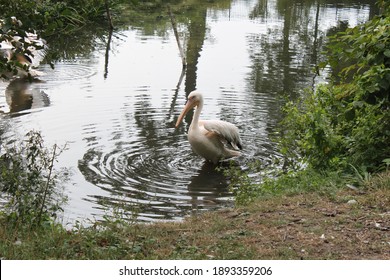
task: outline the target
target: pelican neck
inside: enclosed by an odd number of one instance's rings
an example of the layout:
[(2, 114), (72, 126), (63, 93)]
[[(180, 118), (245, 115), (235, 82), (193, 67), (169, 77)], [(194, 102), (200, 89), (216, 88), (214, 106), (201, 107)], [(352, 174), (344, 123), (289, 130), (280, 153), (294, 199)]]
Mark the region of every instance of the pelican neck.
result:
[(202, 110), (203, 106), (203, 100), (200, 100), (199, 104), (195, 107), (195, 110), (194, 115), (192, 120), (191, 125), (193, 128), (197, 128), (198, 126), (200, 114)]

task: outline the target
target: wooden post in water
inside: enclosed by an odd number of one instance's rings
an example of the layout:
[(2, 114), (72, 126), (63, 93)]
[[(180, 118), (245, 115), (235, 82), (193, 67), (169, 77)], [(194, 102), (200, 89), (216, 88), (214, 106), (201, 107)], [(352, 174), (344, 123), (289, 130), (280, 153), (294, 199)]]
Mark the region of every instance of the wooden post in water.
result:
[(183, 69), (186, 68), (187, 62), (186, 64), (186, 59), (185, 54), (181, 45), (176, 23), (174, 16), (169, 5), (168, 6), (168, 11), (171, 21), (175, 36), (180, 53), (180, 54), (182, 61)]

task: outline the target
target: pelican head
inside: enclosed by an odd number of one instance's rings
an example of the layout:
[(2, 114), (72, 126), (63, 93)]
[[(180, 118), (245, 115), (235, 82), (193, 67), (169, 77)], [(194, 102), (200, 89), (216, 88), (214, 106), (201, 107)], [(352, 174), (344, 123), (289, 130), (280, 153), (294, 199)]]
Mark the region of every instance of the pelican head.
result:
[(185, 106), (182, 111), (175, 125), (175, 128), (177, 128), (180, 124), (187, 113), (192, 109), (199, 106), (201, 104), (203, 104), (203, 97), (201, 93), (196, 91), (192, 91), (189, 95)]

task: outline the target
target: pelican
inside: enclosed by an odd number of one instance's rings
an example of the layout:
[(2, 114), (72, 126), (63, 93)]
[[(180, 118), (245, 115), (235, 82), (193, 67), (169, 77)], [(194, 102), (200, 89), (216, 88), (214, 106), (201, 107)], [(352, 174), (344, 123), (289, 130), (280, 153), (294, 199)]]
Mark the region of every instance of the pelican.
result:
[(187, 102), (180, 115), (176, 123), (175, 127), (178, 127), (187, 113), (193, 108), (195, 108), (195, 112), (188, 132), (188, 139), (194, 152), (207, 160), (212, 162), (215, 164), (222, 160), (241, 155), (241, 153), (237, 151), (242, 149), (242, 145), (238, 130), (238, 128), (233, 124), (225, 121), (217, 120), (199, 120), (200, 114), (203, 107), (203, 98), (202, 94), (196, 91), (194, 91), (189, 94)]

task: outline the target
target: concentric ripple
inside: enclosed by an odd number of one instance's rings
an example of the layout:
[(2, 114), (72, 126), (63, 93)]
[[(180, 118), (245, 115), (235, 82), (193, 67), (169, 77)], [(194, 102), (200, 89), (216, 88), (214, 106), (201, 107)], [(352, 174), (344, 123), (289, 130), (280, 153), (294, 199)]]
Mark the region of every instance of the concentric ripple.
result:
[(48, 65), (44, 65), (41, 69), (45, 74), (42, 78), (47, 82), (54, 82), (61, 83), (69, 81), (78, 80), (89, 78), (93, 76), (97, 73), (96, 69), (94, 65), (91, 61), (81, 61), (76, 62), (72, 63), (73, 62), (66, 62), (62, 63), (60, 62), (56, 63), (54, 69), (51, 69)]
[(160, 139), (163, 145), (147, 150), (140, 142), (116, 143), (118, 147), (107, 152), (94, 148), (87, 151), (82, 160), (79, 161), (79, 167), (86, 179), (109, 193), (109, 199), (97, 196), (90, 198), (103, 206), (116, 206), (125, 209), (128, 214), (137, 213), (138, 219), (146, 221), (158, 219), (178, 219), (193, 210), (209, 209), (227, 201), (224, 200), (230, 196), (226, 180), (222, 174), (215, 170), (215, 166), (204, 162), (200, 159), (193, 156), (184, 141), (178, 143), (179, 148), (175, 149), (164, 146), (164, 139)]
[[(156, 97), (150, 92), (135, 92), (133, 96), (129, 95), (116, 112), (100, 111), (98, 119), (110, 121), (97, 123), (93, 122), (86, 124), (82, 131), (87, 149), (77, 165), (85, 179), (103, 191), (84, 198), (97, 206), (102, 210), (113, 209), (121, 209), (129, 216), (136, 214), (138, 219), (142, 221), (167, 220), (181, 219), (192, 211), (201, 211), (224, 207), (233, 203), (232, 195), (229, 191), (229, 179), (212, 164), (193, 153), (187, 138), (188, 119), (176, 130), (173, 125), (169, 101), (172, 97), (170, 93)], [(216, 106), (207, 106), (211, 114), (214, 108), (225, 108), (216, 117), (235, 123), (240, 129), (244, 147), (243, 156), (235, 159), (237, 166), (247, 170), (247, 164), (255, 159), (266, 161), (275, 150), (270, 145), (266, 129), (271, 125), (257, 121), (260, 119), (267, 120), (269, 100), (262, 95), (253, 94), (250, 98), (258, 102), (258, 106), (254, 108), (247, 101), (248, 95), (237, 92), (231, 92), (224, 90), (221, 99), (232, 101), (224, 107), (218, 104), (218, 97)], [(181, 106), (174, 106), (178, 112)]]

